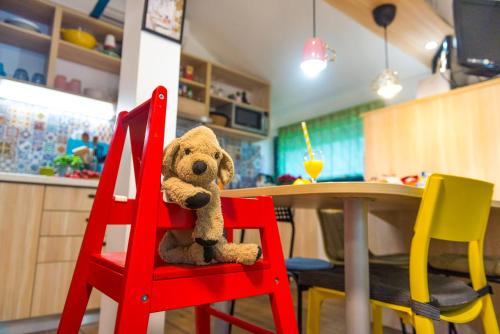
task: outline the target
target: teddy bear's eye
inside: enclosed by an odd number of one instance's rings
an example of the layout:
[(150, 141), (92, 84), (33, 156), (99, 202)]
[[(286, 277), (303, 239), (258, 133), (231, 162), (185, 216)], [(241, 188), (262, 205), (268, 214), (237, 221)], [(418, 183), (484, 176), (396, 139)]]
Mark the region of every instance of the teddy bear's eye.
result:
[(220, 157), (220, 153), (218, 152), (216, 152), (214, 156), (215, 156), (215, 159), (219, 159)]
[(191, 151), (188, 147), (187, 149), (185, 149), (184, 153), (186, 154), (184, 155), (188, 155), (192, 152)]

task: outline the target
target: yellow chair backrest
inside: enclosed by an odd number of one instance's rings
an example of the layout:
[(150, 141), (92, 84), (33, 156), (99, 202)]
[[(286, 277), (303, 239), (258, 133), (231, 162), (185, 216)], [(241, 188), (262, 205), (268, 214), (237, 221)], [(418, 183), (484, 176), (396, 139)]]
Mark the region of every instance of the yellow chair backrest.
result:
[(430, 238), (460, 242), (467, 242), (475, 240), (479, 240), (484, 236), (489, 214), (493, 189), (493, 184), (482, 181), (460, 177), (438, 174), (432, 174), (428, 179), (427, 185), (425, 189), (415, 227), (415, 233), (420, 231), (428, 233)]
[(449, 241), (469, 243), (469, 264), (473, 286), (477, 289), (483, 287), (486, 283), (484, 269), (482, 248), (489, 215), (493, 190), (493, 184), (483, 181), (460, 177), (440, 174), (432, 174), (428, 179), (421, 202), (415, 226), (410, 255), (410, 282), (412, 299), (423, 302), (429, 302), (427, 274), (428, 252), (431, 239), (439, 239)]

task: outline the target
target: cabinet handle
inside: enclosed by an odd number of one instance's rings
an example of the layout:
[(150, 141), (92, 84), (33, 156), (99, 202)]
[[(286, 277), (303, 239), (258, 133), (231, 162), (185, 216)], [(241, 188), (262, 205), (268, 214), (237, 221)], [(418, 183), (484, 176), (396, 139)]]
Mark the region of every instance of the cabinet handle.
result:
[(94, 194), (88, 194), (88, 198), (92, 199), (95, 198), (96, 195)]

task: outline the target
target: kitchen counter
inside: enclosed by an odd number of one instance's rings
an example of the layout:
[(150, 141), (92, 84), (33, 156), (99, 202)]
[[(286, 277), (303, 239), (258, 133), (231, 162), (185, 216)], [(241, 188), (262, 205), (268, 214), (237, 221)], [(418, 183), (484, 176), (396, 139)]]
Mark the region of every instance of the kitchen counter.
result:
[(39, 184), (48, 185), (65, 186), (76, 187), (93, 188), (97, 188), (99, 180), (79, 179), (68, 178), (64, 177), (52, 176), (47, 176), (30, 174), (8, 173), (4, 172), (0, 172), (0, 182), (22, 183)]

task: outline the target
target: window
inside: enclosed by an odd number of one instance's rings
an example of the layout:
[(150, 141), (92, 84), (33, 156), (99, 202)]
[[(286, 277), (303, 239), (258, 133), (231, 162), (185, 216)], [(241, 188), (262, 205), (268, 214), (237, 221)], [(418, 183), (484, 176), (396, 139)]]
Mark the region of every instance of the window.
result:
[[(363, 179), (364, 170), (364, 153), (363, 122), (361, 116), (364, 112), (384, 107), (384, 101), (375, 101), (356, 106), (313, 119), (307, 120), (307, 124), (312, 146), (323, 151), (324, 159), (324, 168), (318, 180), (322, 181)], [(306, 147), (300, 123), (296, 123), (279, 129), (275, 154), (276, 162), (275, 167), (277, 176), (288, 174), (296, 176), (308, 177), (303, 166), (303, 158), (306, 151)]]

